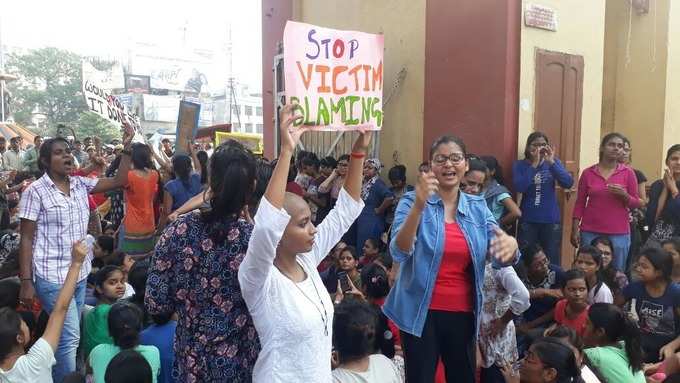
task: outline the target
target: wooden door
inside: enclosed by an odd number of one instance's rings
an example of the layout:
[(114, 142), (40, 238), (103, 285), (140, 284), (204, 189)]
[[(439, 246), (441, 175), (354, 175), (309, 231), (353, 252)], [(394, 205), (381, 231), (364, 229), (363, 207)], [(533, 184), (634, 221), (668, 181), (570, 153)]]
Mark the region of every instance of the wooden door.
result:
[(583, 76), (584, 62), (581, 56), (543, 50), (536, 50), (536, 79), (534, 129), (546, 133), (555, 149), (558, 156), (574, 179), (574, 185), (571, 190), (565, 190), (558, 186), (557, 196), (562, 215), (562, 238), (561, 259), (563, 267), (571, 268), (575, 251), (570, 242), (572, 214), (576, 197), (575, 193), (579, 173), (580, 141), (583, 88)]

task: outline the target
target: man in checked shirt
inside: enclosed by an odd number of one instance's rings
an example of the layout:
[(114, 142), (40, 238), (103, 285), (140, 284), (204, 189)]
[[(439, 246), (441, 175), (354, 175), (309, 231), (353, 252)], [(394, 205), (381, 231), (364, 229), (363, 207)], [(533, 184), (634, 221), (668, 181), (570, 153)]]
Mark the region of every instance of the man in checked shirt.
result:
[[(133, 135), (130, 127), (125, 124), (123, 141), (125, 146), (119, 170), (115, 178), (106, 178), (94, 179), (70, 175), (75, 170), (75, 163), (69, 142), (63, 138), (59, 137), (47, 140), (40, 148), (38, 161), (40, 168), (46, 172), (41, 178), (31, 184), (22, 195), (19, 206), (21, 240), (19, 257), (21, 286), (20, 303), (30, 308), (36, 295), (46, 310), (51, 313), (70, 266), (71, 249), (74, 242), (84, 239), (87, 233), (90, 212), (88, 202), (88, 194), (103, 193), (126, 185), (128, 172), (131, 164), (129, 146)], [(53, 370), (53, 380), (60, 383), (66, 375), (76, 370), (76, 353), (80, 336), (80, 313), (83, 308), (87, 276), (91, 271), (92, 250), (91, 248), (80, 273), (74, 297), (67, 312), (63, 330), (55, 357), (57, 363)]]

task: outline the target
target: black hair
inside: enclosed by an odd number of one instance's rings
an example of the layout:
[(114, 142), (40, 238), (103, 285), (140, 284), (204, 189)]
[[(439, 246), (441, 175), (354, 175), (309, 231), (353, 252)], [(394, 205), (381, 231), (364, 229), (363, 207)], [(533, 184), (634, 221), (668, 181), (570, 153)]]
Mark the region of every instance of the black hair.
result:
[[(105, 281), (115, 272), (119, 272), (123, 273), (121, 268), (117, 266), (111, 265), (106, 265), (97, 271), (94, 278), (94, 283), (96, 287), (102, 288)], [(100, 294), (95, 287), (94, 293), (96, 298), (100, 298), (101, 294)]]
[(21, 335), (21, 324), (22, 320), (20, 314), (15, 311), (14, 308), (4, 307), (0, 309), (0, 362), (4, 361), (18, 344), (17, 341), (17, 335)]
[(169, 138), (163, 138), (161, 141), (161, 143), (165, 143), (166, 142), (170, 143), (171, 142)]
[(151, 157), (151, 151), (148, 145), (140, 143), (134, 143), (131, 147), (131, 160), (133, 165), (135, 169), (139, 170), (148, 169), (155, 169)]
[(617, 306), (609, 303), (596, 303), (591, 305), (588, 311), (588, 317), (594, 328), (603, 330), (608, 342), (616, 342), (623, 340), (625, 345), (625, 349), (631, 369), (634, 373), (641, 370), (644, 361), (641, 340), (641, 335), (640, 330), (637, 324)]
[(599, 267), (600, 271), (603, 267), (602, 262), (602, 253), (599, 249), (594, 246), (590, 245), (583, 245), (578, 248), (577, 255), (578, 257), (578, 254), (587, 254), (591, 256), (595, 262)]
[(114, 250), (114, 245), (115, 241), (113, 237), (111, 236), (106, 235), (102, 235), (97, 238), (97, 243), (102, 249), (103, 250), (109, 254), (112, 254)]
[(668, 244), (672, 246), (676, 251), (680, 252), (680, 237), (676, 236), (669, 239), (662, 241), (661, 244), (663, 246)]
[(649, 247), (641, 250), (640, 256), (644, 256), (652, 265), (655, 269), (662, 272), (662, 277), (665, 281), (670, 282), (672, 278), (671, 279), (673, 264), (673, 260), (671, 254), (661, 249), (653, 247)]
[(365, 241), (365, 242), (369, 242), (373, 248), (377, 249), (379, 253), (382, 249), (382, 241), (376, 238), (367, 238)]
[(613, 257), (614, 246), (611, 240), (608, 236), (598, 236), (593, 239), (590, 243), (591, 246), (603, 245), (609, 247), (612, 254), (612, 260), (605, 268), (602, 264), (600, 270), (600, 275), (601, 279), (610, 289), (613, 293), (620, 290), (620, 288), (616, 279), (617, 270), (614, 266)]
[(547, 337), (538, 340), (533, 343), (531, 347), (534, 353), (541, 361), (544, 366), (555, 369), (556, 373), (556, 383), (568, 383), (575, 382), (580, 376), (580, 369), (577, 363), (575, 355), (573, 351), (569, 346), (559, 339), (551, 337)]
[(201, 184), (203, 185), (207, 184), (208, 180), (208, 167), (209, 157), (206, 151), (201, 150), (196, 153), (196, 156), (199, 162), (199, 164), (201, 168)]
[(166, 312), (164, 313), (155, 314), (151, 315), (151, 318), (155, 325), (161, 326), (167, 324), (171, 320), (174, 313), (172, 312)]
[(392, 257), (387, 250), (379, 254), (378, 259), (387, 270), (391, 270), (393, 266), (393, 262), (394, 262)]
[(361, 282), (368, 298), (379, 299), (386, 297), (390, 290), (387, 273), (383, 267), (372, 262), (361, 270)]
[(344, 154), (342, 155), (338, 158), (337, 162), (344, 161), (348, 161), (349, 163), (350, 159), (350, 156), (348, 154)]
[(172, 157), (172, 163), (173, 171), (177, 179), (183, 183), (185, 187), (190, 188), (190, 178), (192, 170), (192, 162), (190, 157), (184, 154), (179, 154)]
[(14, 279), (5, 279), (0, 281), (0, 307), (8, 307), (14, 309), (19, 305), (20, 301), (19, 297), (20, 293), (20, 284), (18, 280)]
[(569, 270), (564, 273), (563, 288), (566, 287), (567, 283), (572, 280), (581, 279), (585, 281), (586, 281), (586, 277), (584, 272), (578, 269), (572, 269), (570, 270)]
[(105, 383), (153, 383), (152, 369), (147, 360), (137, 351), (131, 349), (127, 349), (120, 352), (113, 357), (107, 366), (104, 378)]
[(349, 252), (355, 260), (359, 260), (358, 254), (355, 247), (350, 245), (348, 245), (340, 251), (339, 256), (343, 254), (341, 253), (348, 252)]
[(671, 156), (676, 152), (680, 152), (680, 144), (674, 144), (667, 150), (665, 162), (667, 162), (669, 161)]
[(432, 159), (439, 146), (446, 144), (453, 143), (457, 145), (462, 151), (463, 155), (467, 156), (466, 147), (462, 139), (450, 135), (446, 135), (438, 138), (434, 141), (430, 149), (429, 154), (429, 158)]
[(546, 139), (545, 140), (548, 146), (550, 142), (548, 136), (544, 133), (539, 131), (535, 131), (530, 134), (527, 138), (525, 146), (524, 154), (524, 158), (527, 160), (531, 159), (530, 158), (530, 147), (533, 142), (540, 138)]
[(406, 174), (407, 170), (405, 166), (403, 165), (396, 165), (390, 169), (388, 173), (388, 179), (391, 180), (406, 181)]
[(128, 274), (128, 282), (132, 287), (136, 293), (131, 297), (131, 301), (143, 304), (144, 300), (145, 293), (148, 274), (149, 268), (147, 264), (143, 262), (135, 262), (131, 268)]
[(570, 345), (577, 349), (581, 354), (585, 346), (580, 336), (577, 334), (575, 330), (571, 328), (564, 325), (556, 325), (548, 328), (544, 334), (544, 336), (549, 337), (561, 339), (566, 339)]
[(310, 166), (316, 169), (318, 169), (320, 165), (320, 162), (316, 156), (316, 155), (311, 156), (311, 155), (305, 156), (307, 157), (302, 158), (301, 163), (302, 166)]
[(526, 246), (521, 249), (521, 253), (522, 255), (521, 259), (526, 267), (529, 268), (537, 254), (544, 251), (542, 247), (538, 243), (534, 243)]
[(327, 167), (333, 169), (335, 169), (337, 166), (337, 162), (333, 157), (329, 156), (326, 157), (320, 160), (320, 166)]
[(468, 163), (469, 169), (468, 167), (468, 172), (475, 171), (479, 171), (485, 174), (488, 170), (487, 166), (485, 162), (479, 159), (470, 159)]
[(597, 157), (601, 160), (602, 159), (603, 151), (604, 147), (608, 144), (609, 141), (616, 138), (621, 139), (625, 144), (626, 138), (623, 134), (617, 132), (613, 132), (604, 136), (601, 141), (599, 149), (599, 157)]
[(502, 185), (506, 184), (504, 182), (503, 170), (500, 164), (497, 159), (493, 156), (481, 156), (480, 158), (485, 164), (487, 168), (490, 172), (494, 172), (493, 177), (497, 182), (498, 184)]
[(596, 286), (588, 286), (588, 290), (595, 288), (595, 292), (597, 293), (597, 288), (603, 280), (602, 273), (602, 252), (597, 247), (589, 245), (583, 245), (578, 248), (578, 252), (576, 254), (577, 259), (580, 254), (588, 254), (593, 260), (598, 267), (597, 271), (595, 273), (595, 278), (597, 278)]
[(48, 169), (51, 161), (52, 149), (55, 144), (60, 142), (66, 145), (67, 149), (70, 150), (71, 146), (69, 142), (65, 138), (61, 137), (56, 137), (49, 139), (45, 140), (41, 146), (39, 151), (38, 166), (41, 171), (46, 172)]
[(333, 343), (338, 353), (339, 359), (341, 364), (361, 359), (373, 353), (374, 349), (376, 334), (377, 317), (376, 313), (370, 305), (356, 300), (344, 300), (335, 309), (335, 313), (333, 323)]
[(210, 185), (212, 192), (211, 203), (211, 210), (204, 214), (204, 219), (210, 223), (226, 217), (238, 216), (245, 205), (251, 201), (256, 179), (256, 162), (251, 152), (246, 149), (239, 143), (233, 140), (228, 140), (216, 149), (210, 161)]
[(143, 326), (143, 314), (140, 308), (136, 305), (126, 301), (119, 301), (112, 305), (108, 315), (108, 327), (109, 333), (113, 339), (114, 344), (122, 349), (130, 349), (136, 347), (139, 343), (139, 335)]
[(663, 383), (680, 383), (680, 372), (676, 372), (667, 376)]
[(104, 256), (103, 260), (106, 265), (118, 266), (116, 267), (122, 268), (123, 265), (126, 257), (128, 256), (128, 254), (119, 250), (116, 250), (108, 256)]

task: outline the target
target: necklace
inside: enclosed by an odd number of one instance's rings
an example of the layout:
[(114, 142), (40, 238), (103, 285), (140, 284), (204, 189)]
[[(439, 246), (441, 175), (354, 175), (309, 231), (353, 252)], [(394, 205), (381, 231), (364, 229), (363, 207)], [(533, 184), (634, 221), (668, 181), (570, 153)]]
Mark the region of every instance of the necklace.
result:
[(286, 274), (277, 267), (282, 274), (288, 277), (297, 289), (314, 307), (320, 314), (324, 329), (324, 335), (328, 337), (328, 315), (325, 306), (312, 277), (307, 271), (303, 265), (298, 262), (300, 266), (312, 283), (318, 299), (323, 311), (319, 308), (312, 298), (309, 297), (298, 285), (295, 281), (294, 281)]

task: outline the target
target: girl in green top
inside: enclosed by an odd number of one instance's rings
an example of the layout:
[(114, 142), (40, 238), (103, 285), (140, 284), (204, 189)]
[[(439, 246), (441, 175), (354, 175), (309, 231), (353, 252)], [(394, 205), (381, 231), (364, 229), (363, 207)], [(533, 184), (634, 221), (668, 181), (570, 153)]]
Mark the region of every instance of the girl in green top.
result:
[(85, 358), (89, 355), (92, 349), (101, 343), (112, 344), (113, 340), (109, 334), (108, 325), (108, 317), (111, 305), (123, 297), (125, 291), (124, 276), (122, 270), (116, 266), (107, 265), (99, 270), (95, 275), (95, 290), (94, 294), (98, 301), (95, 308), (85, 315), (83, 326), (83, 344)]
[(158, 348), (154, 346), (144, 346), (139, 344), (140, 340), (140, 335), (143, 325), (143, 314), (140, 308), (134, 304), (126, 301), (120, 301), (111, 306), (108, 321), (108, 329), (113, 339), (113, 344), (100, 344), (93, 349), (88, 359), (88, 365), (91, 369), (94, 383), (103, 383), (107, 382), (105, 378), (108, 365), (122, 351), (133, 350), (141, 354), (148, 363), (152, 373), (153, 383), (157, 383), (157, 378), (160, 372), (160, 354)]
[(588, 363), (605, 381), (615, 382), (645, 383), (645, 378), (642, 370), (643, 356), (640, 331), (636, 323), (617, 306), (607, 303), (595, 303), (590, 307), (583, 338), (586, 345), (585, 355)]

